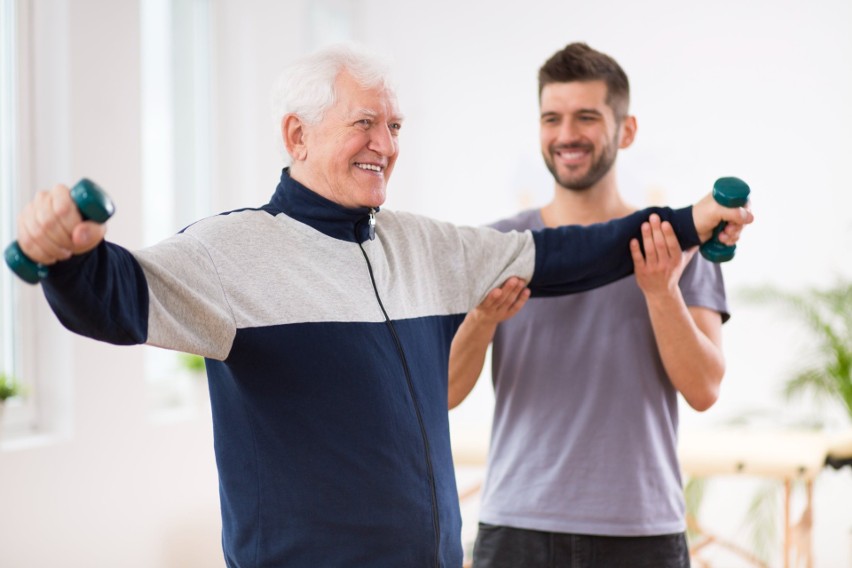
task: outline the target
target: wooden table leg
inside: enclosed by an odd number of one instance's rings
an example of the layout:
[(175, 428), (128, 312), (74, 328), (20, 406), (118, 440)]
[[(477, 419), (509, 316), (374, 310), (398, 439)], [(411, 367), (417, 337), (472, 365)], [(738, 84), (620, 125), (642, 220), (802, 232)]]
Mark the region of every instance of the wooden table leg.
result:
[(784, 568), (790, 568), (789, 564), (791, 539), (790, 506), (791, 492), (791, 479), (785, 479), (784, 484), (784, 532), (783, 555), (783, 564)]
[(807, 497), (806, 512), (808, 516), (805, 520), (807, 523), (807, 532), (805, 537), (806, 557), (806, 564), (807, 568), (814, 568), (813, 547), (813, 533), (812, 529), (813, 511), (812, 507), (813, 501), (813, 490), (814, 480), (808, 480), (806, 484)]

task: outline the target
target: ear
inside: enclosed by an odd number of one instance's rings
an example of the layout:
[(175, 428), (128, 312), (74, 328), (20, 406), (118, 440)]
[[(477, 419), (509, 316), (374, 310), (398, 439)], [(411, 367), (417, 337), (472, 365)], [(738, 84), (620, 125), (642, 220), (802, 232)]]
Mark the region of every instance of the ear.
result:
[(307, 148), (305, 138), (305, 126), (299, 117), (294, 114), (286, 114), (281, 121), (281, 132), (285, 147), (294, 162), (304, 160), (307, 156)]
[(635, 116), (629, 115), (623, 119), (620, 129), (619, 149), (623, 149), (627, 148), (634, 142), (638, 126)]

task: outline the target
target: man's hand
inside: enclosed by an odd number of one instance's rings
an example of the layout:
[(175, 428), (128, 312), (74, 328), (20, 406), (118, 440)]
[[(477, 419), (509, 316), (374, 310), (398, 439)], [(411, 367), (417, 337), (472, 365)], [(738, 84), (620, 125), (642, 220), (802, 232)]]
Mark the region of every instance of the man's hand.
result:
[(719, 234), (719, 241), (727, 245), (732, 245), (737, 242), (744, 226), (753, 222), (754, 218), (749, 206), (732, 208), (725, 207), (716, 202), (711, 193), (693, 206), (693, 219), (699, 238), (702, 243), (710, 240), (714, 229), (724, 220), (728, 223), (724, 230)]
[(18, 216), (18, 225), (17, 240), (21, 250), (32, 260), (46, 266), (92, 250), (102, 241), (106, 232), (106, 226), (90, 221), (83, 221), (80, 212), (71, 197), (69, 187), (57, 184), (51, 191), (40, 191)]
[(637, 283), (646, 296), (653, 296), (672, 293), (676, 291), (684, 269), (696, 252), (697, 247), (683, 253), (670, 222), (661, 222), (658, 215), (652, 214), (648, 222), (642, 224), (642, 249), (637, 238), (630, 241), (630, 246)]
[(530, 291), (523, 280), (516, 277), (510, 277), (501, 287), (493, 289), (479, 305), (467, 315), (477, 324), (483, 324), (496, 325), (514, 316), (523, 307), (530, 296)]
[(510, 277), (501, 287), (491, 290), (478, 306), (468, 313), (453, 339), (450, 352), (448, 375), (448, 408), (452, 409), (462, 402), (471, 391), (479, 378), (484, 365), (487, 349), (493, 338), (499, 323), (512, 317), (523, 307), (530, 296), (530, 292), (522, 278)]

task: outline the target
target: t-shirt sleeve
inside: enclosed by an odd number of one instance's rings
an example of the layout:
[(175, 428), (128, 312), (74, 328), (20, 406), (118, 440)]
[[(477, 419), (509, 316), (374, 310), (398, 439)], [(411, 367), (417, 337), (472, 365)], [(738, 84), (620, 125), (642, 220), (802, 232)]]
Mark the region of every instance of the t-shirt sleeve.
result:
[(679, 285), (682, 295), (687, 306), (692, 307), (703, 307), (720, 313), (723, 323), (730, 319), (730, 315), (724, 283), (723, 273), (720, 265), (707, 260), (697, 253), (683, 271)]

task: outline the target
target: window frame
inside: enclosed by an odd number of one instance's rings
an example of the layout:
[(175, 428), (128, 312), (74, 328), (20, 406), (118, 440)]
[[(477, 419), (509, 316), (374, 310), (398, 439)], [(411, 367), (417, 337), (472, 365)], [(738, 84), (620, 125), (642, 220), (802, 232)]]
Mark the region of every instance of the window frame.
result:
[[(0, 0), (0, 23), (2, 27), (0, 53), (0, 152), (0, 242), (4, 248), (15, 239), (16, 217), (28, 194), (24, 189), (30, 187), (30, 115), (31, 53), (27, 39), (31, 16), (31, 0)], [(0, 279), (0, 329), (3, 338), (0, 342), (0, 370), (15, 377), (22, 389), (23, 395), (8, 400), (2, 418), (2, 445), (7, 446), (24, 438), (47, 431), (48, 426), (43, 419), (40, 370), (37, 359), (36, 304), (40, 297), (40, 289), (22, 282), (4, 265)]]

